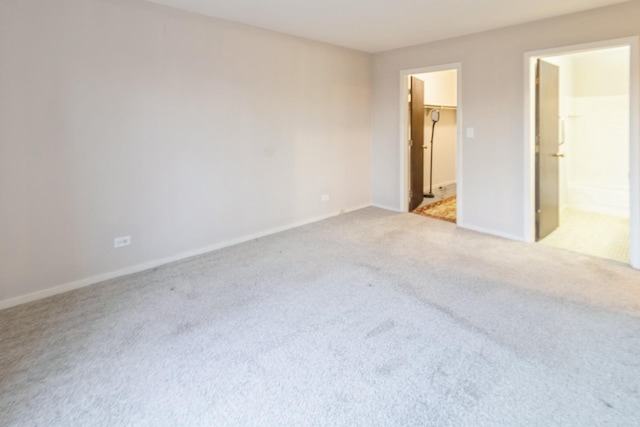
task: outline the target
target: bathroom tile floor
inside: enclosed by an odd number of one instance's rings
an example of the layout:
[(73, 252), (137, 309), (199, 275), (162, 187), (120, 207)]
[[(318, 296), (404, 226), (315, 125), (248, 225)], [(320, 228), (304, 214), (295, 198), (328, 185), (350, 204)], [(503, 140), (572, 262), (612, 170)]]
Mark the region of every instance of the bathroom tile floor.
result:
[[(629, 219), (626, 218), (581, 211), (570, 209), (566, 209), (561, 212), (560, 225), (556, 231), (540, 241), (541, 244), (555, 247), (575, 252), (613, 260), (629, 264)], [(434, 198), (425, 198), (420, 206), (425, 206), (456, 195), (456, 183), (447, 186), (433, 189)]]
[(614, 260), (625, 263), (629, 263), (629, 219), (625, 218), (575, 210), (565, 209), (560, 215), (560, 227), (539, 242), (543, 244), (580, 253)]

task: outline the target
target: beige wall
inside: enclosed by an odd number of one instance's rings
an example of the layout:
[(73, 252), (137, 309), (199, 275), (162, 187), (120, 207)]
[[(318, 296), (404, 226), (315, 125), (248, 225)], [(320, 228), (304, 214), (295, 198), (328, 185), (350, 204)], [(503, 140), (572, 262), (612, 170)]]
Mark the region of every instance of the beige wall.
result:
[[(457, 122), (456, 111), (452, 109), (440, 109), (440, 119), (436, 126), (434, 139), (433, 178), (432, 191), (436, 190), (441, 186), (452, 184), (456, 182), (456, 144)], [(455, 107), (457, 103), (457, 69), (418, 74), (414, 75), (425, 82), (424, 105)], [(429, 192), (429, 186), (431, 163), (430, 153), (432, 128), (431, 109), (425, 109), (425, 121), (424, 142), (429, 148), (424, 151), (424, 193)]]
[(457, 70), (453, 69), (451, 70), (438, 71), (427, 73), (421, 73), (414, 76), (424, 81), (425, 85), (424, 101), (425, 105), (446, 106), (453, 107), (457, 105)]
[(374, 204), (395, 209), (401, 209), (400, 108), (400, 76), (402, 71), (455, 63), (462, 63), (461, 102), (462, 128), (474, 127), (476, 138), (462, 140), (462, 172), (461, 185), (462, 212), (460, 225), (517, 239), (525, 239), (530, 225), (525, 223), (525, 166), (524, 107), (525, 84), (524, 53), (533, 51), (639, 35), (640, 2), (632, 1), (619, 5), (590, 11), (428, 44), (376, 54), (373, 60), (372, 140), (372, 195)]
[[(370, 55), (134, 0), (3, 0), (0, 4), (0, 305), (11, 305), (32, 292), (40, 296), (89, 283), (94, 280), (198, 252), (230, 242), (370, 204)], [(114, 237), (131, 235), (133, 246), (113, 250)], [(330, 201), (322, 203), (321, 194), (330, 194)]]
[(574, 76), (569, 88), (571, 97), (629, 96), (629, 48), (615, 48), (574, 54), (569, 56)]
[[(436, 125), (433, 143), (433, 179), (432, 190), (435, 192), (440, 186), (444, 186), (456, 183), (456, 159), (457, 129), (456, 110), (452, 109), (440, 109), (440, 119)], [(429, 190), (431, 137), (432, 131), (431, 109), (426, 109), (425, 116), (424, 142), (429, 148), (424, 151), (424, 180), (425, 194)]]
[(620, 216), (629, 217), (629, 50), (624, 48), (586, 53), (569, 56), (567, 71), (568, 75), (566, 122), (566, 144), (562, 148), (568, 154), (564, 161), (567, 171), (567, 206), (576, 209)]

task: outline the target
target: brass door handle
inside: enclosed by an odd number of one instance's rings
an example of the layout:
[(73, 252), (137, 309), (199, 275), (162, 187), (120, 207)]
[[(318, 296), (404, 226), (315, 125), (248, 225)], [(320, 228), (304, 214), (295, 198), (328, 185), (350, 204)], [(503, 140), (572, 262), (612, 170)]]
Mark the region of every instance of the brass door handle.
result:
[(565, 154), (563, 153), (556, 153), (552, 155), (555, 157), (562, 158), (566, 157), (565, 156)]

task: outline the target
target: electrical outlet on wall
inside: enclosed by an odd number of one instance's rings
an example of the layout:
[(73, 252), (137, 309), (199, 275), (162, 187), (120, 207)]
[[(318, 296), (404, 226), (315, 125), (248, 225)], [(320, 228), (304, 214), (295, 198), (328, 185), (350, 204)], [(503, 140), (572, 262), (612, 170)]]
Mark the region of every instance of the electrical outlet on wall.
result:
[(324, 202), (326, 202), (330, 200), (330, 195), (328, 194), (324, 194), (321, 196), (321, 200)]
[(131, 236), (124, 236), (122, 237), (118, 237), (114, 239), (114, 248), (118, 248), (131, 245)]

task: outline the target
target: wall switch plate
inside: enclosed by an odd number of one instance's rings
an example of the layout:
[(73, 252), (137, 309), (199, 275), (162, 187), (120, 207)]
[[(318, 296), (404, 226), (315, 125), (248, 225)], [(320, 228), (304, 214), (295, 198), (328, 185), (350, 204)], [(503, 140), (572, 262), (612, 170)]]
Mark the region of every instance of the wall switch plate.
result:
[(126, 246), (129, 246), (131, 243), (131, 237), (129, 236), (122, 236), (124, 237), (119, 237), (114, 239), (114, 248), (118, 248)]
[(321, 196), (321, 200), (324, 202), (326, 202), (330, 200), (330, 195), (328, 194), (324, 194)]
[(470, 139), (475, 138), (475, 129), (472, 127), (467, 127), (466, 130), (466, 137)]

